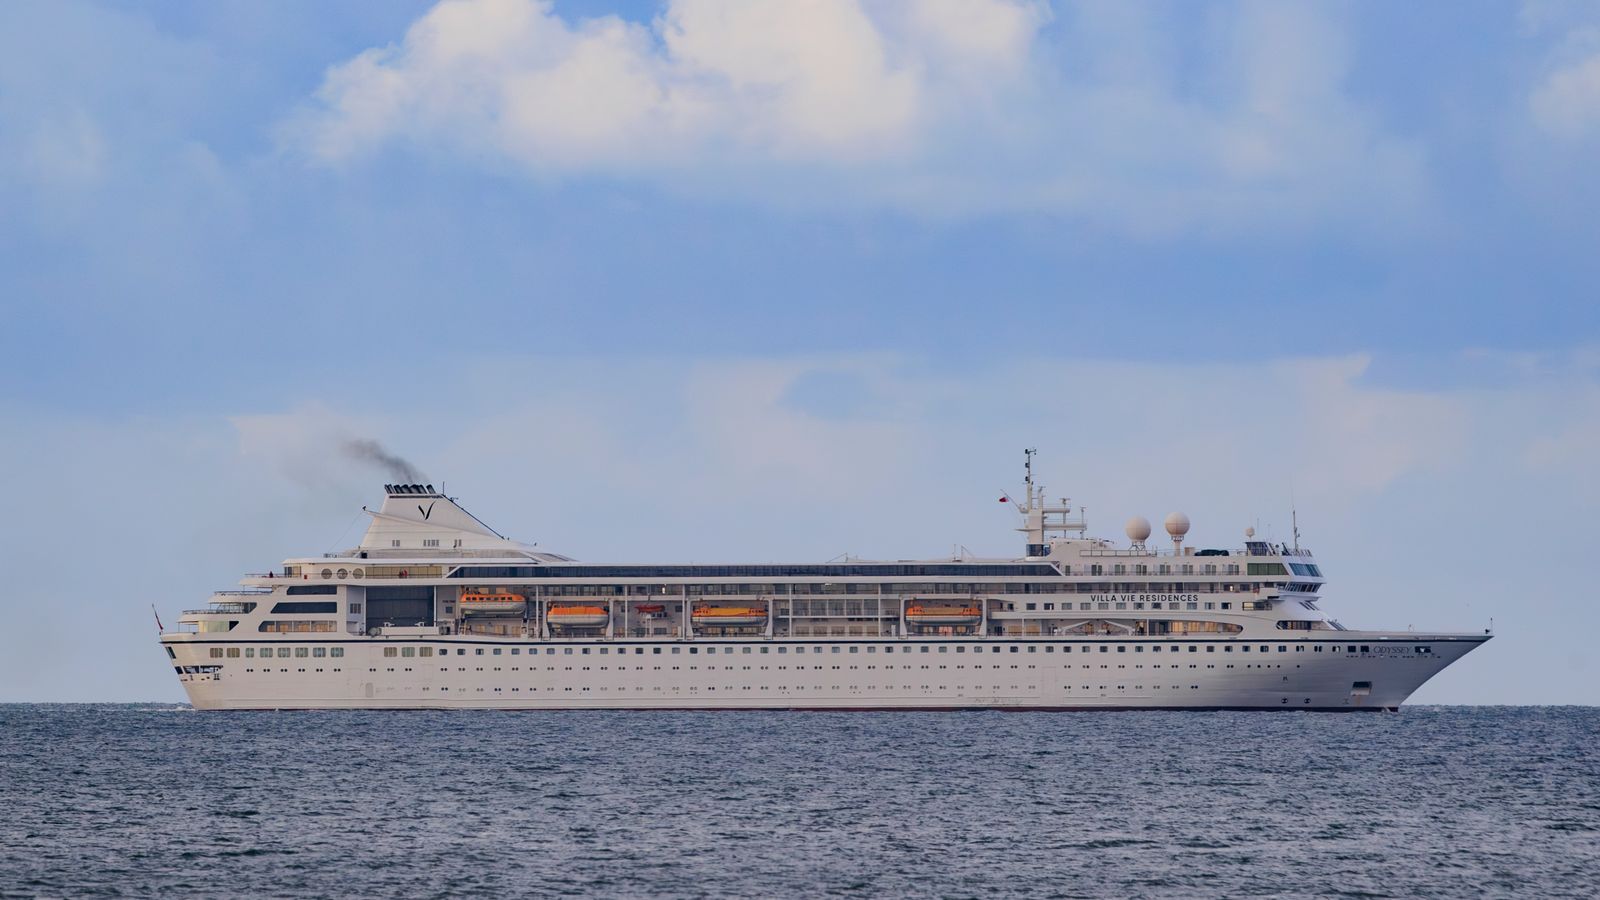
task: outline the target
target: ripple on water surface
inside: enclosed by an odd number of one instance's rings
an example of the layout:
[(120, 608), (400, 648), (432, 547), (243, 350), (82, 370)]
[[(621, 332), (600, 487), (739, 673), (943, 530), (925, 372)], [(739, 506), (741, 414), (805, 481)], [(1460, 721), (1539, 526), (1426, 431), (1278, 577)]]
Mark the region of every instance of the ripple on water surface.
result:
[(1409, 708), (1397, 715), (1202, 713), (527, 713), (451, 712), (196, 713), (169, 706), (2, 706), (0, 895), (442, 896), (463, 893), (716, 896), (885, 895), (1077, 897), (1250, 895), (1437, 896), (1593, 896), (1600, 874), (1600, 710), (1568, 708)]

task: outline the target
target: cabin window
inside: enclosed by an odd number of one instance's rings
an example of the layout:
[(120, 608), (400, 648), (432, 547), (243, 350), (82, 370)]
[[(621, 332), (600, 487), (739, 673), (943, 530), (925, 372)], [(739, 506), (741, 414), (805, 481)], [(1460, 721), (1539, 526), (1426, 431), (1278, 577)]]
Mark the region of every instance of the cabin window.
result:
[(401, 657), (411, 658), (415, 656), (415, 647), (408, 646), (401, 649)]
[(383, 657), (390, 658), (398, 656), (398, 648), (392, 647), (385, 647), (383, 650)]
[(224, 658), (223, 648), (216, 647), (214, 648), (210, 648), (210, 658)]
[(316, 658), (326, 658), (327, 648), (318, 646), (312, 649), (312, 656)]
[(277, 657), (282, 658), (288, 658), (290, 655), (290, 648), (286, 647), (279, 647), (277, 650)]
[(339, 658), (344, 656), (344, 647), (334, 647), (330, 649), (330, 657)]

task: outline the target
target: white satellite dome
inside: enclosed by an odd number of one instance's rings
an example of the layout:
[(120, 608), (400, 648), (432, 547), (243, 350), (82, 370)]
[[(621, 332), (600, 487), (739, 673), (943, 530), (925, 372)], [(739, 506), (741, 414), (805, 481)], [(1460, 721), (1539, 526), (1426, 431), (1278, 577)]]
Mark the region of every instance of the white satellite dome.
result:
[(1125, 526), (1125, 532), (1130, 541), (1136, 542), (1142, 542), (1148, 539), (1151, 533), (1151, 526), (1148, 520), (1141, 516), (1134, 516), (1128, 520)]
[(1168, 515), (1164, 521), (1165, 529), (1170, 536), (1179, 537), (1186, 535), (1190, 528), (1190, 520), (1186, 515), (1180, 512), (1173, 512)]
[(1255, 529), (1252, 527), (1247, 527), (1245, 530), (1245, 535), (1247, 539), (1254, 537), (1255, 533)]

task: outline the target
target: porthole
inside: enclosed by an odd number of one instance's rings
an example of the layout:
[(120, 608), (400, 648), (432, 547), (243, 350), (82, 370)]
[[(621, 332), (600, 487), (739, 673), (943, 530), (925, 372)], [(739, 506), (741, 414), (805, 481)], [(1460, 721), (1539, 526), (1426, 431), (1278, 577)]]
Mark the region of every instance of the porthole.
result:
[(333, 575), (332, 569), (324, 568), (321, 572), (321, 577), (324, 579), (331, 579)]
[(337, 572), (337, 578), (341, 580), (346, 579), (349, 573), (346, 569), (341, 568)]
[(352, 571), (352, 576), (356, 579), (360, 579), (364, 577), (364, 570), (360, 568), (357, 568)]

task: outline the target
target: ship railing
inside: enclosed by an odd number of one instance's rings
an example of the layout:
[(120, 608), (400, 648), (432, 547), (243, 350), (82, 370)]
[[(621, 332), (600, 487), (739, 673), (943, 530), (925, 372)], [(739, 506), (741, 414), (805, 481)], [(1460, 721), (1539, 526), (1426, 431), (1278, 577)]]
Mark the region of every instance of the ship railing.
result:
[(253, 610), (256, 604), (238, 603), (213, 603), (209, 608), (192, 609), (184, 610), (182, 615), (231, 614), (244, 614)]
[[(1196, 547), (1187, 547), (1183, 552), (1157, 547), (1144, 549), (1119, 548), (1083, 549), (1077, 553), (1083, 557), (1136, 558), (1147, 557), (1176, 558), (1187, 559), (1203, 557)], [(1288, 548), (1269, 543), (1270, 552), (1265, 553), (1244, 548), (1213, 548), (1227, 550), (1230, 556), (1278, 556), (1306, 558), (1313, 558), (1312, 550), (1305, 548)], [(1203, 558), (1214, 558), (1213, 554), (1205, 554)]]

